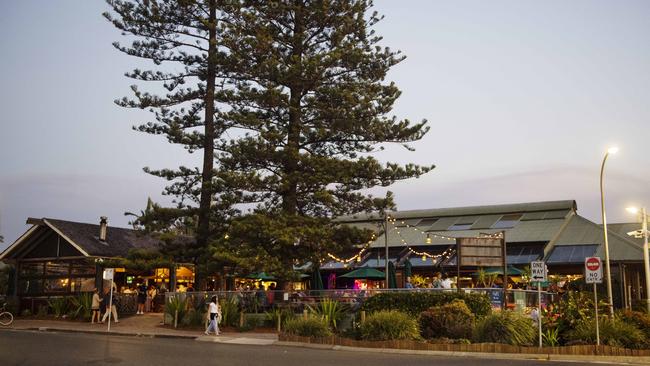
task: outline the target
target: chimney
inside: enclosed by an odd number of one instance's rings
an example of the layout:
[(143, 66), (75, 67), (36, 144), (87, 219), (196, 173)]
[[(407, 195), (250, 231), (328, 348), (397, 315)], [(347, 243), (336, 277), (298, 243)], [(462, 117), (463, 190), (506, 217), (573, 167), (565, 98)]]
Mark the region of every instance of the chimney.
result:
[(106, 241), (107, 232), (108, 218), (105, 216), (101, 216), (100, 219), (100, 227), (99, 240), (102, 241)]

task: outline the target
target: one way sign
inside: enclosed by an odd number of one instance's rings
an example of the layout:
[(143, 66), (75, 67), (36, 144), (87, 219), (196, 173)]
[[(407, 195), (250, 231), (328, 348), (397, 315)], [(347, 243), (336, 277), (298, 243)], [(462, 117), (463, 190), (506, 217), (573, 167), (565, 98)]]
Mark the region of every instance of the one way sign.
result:
[(545, 263), (542, 261), (534, 261), (532, 262), (531, 263), (531, 281), (534, 282), (543, 282), (547, 281), (547, 271)]

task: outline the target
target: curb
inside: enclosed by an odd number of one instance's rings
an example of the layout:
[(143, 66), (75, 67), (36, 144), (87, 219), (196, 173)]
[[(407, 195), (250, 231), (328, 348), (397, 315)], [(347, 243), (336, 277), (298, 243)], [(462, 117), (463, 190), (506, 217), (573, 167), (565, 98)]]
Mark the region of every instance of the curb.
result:
[(87, 330), (79, 330), (62, 328), (42, 327), (28, 327), (26, 328), (6, 328), (6, 330), (19, 331), (31, 331), (50, 332), (75, 333), (115, 336), (132, 337), (155, 338), (182, 339), (195, 339), (199, 336), (165, 334), (145, 333), (134, 333), (97, 331)]
[(426, 350), (414, 350), (387, 348), (369, 348), (322, 344), (317, 344), (298, 342), (277, 341), (272, 345), (279, 346), (295, 347), (326, 350), (356, 352), (387, 353), (394, 354), (424, 355), (433, 356), (458, 357), (480, 359), (523, 360), (529, 360), (559, 362), (607, 363), (618, 364), (650, 365), (650, 357), (641, 359), (633, 357), (625, 356), (564, 355), (546, 354), (491, 353), (479, 352), (428, 351)]

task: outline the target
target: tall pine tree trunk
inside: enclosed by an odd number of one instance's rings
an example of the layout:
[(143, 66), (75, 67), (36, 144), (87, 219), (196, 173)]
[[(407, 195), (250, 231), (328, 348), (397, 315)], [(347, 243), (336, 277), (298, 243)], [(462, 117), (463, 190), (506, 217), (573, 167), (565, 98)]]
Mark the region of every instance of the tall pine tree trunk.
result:
[[(293, 80), (293, 84), (290, 88), (289, 113), (289, 120), (287, 142), (285, 158), (285, 189), (282, 208), (284, 213), (290, 215), (295, 215), (298, 210), (298, 191), (300, 148), (300, 143), (302, 111), (301, 105), (302, 93), (302, 69), (294, 76), (298, 80)], [(304, 28), (302, 22), (302, 5), (298, 5), (296, 8), (293, 38), (292, 60), (300, 69), (303, 49)]]
[[(215, 89), (217, 41), (216, 40), (216, 0), (210, 0), (209, 5), (209, 37), (208, 58), (205, 101), (204, 142), (203, 164), (200, 203), (198, 217), (198, 224), (196, 242), (198, 248), (207, 246), (210, 233), (210, 217), (211, 201), (213, 192), (212, 183), (214, 163), (214, 148), (215, 128), (214, 124), (215, 102)], [(195, 286), (199, 288), (201, 279), (200, 271), (197, 265), (195, 269)], [(196, 258), (196, 265), (200, 258)]]

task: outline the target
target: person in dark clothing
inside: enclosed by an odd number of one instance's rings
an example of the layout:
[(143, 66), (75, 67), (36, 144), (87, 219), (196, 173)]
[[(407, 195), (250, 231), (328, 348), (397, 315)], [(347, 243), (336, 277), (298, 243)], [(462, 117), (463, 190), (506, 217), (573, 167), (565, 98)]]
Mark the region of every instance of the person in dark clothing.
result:
[(140, 314), (138, 315), (144, 314), (144, 308), (146, 301), (147, 293), (147, 289), (146, 285), (143, 283), (137, 287), (137, 297), (138, 307), (137, 314)]

